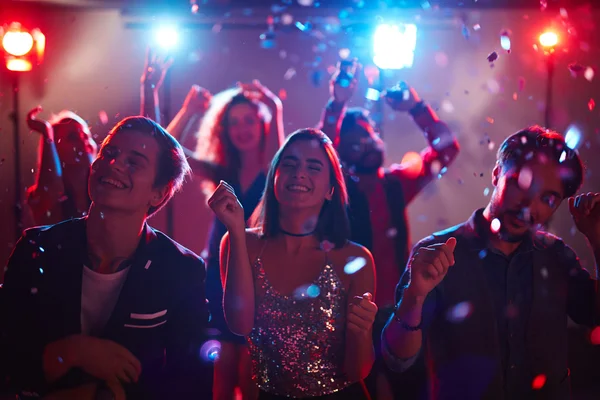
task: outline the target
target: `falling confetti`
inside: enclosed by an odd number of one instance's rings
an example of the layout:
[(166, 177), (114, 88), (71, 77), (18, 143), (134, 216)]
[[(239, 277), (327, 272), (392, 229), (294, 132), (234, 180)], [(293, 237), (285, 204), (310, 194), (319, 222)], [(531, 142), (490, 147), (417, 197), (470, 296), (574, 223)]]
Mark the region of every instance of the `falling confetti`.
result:
[(570, 125), (567, 129), (565, 136), (565, 143), (569, 148), (574, 150), (578, 149), (582, 141), (583, 136), (579, 128), (574, 125)]
[(498, 53), (494, 51), (495, 52), (490, 53), (487, 57), (488, 62), (492, 63), (498, 59)]
[(451, 322), (457, 323), (461, 322), (471, 315), (473, 308), (470, 302), (462, 302), (457, 304), (453, 307), (448, 310), (447, 319)]
[(593, 98), (589, 100), (588, 104), (588, 108), (591, 112), (595, 107), (595, 102)]
[(545, 375), (543, 374), (539, 374), (541, 375), (537, 375), (533, 380), (532, 384), (532, 388), (535, 390), (539, 390), (543, 388), (547, 380)]
[(298, 0), (298, 4), (302, 6), (308, 7), (312, 6), (314, 1), (312, 0)]
[(100, 122), (104, 125), (106, 125), (108, 122), (108, 116), (106, 112), (107, 111), (102, 110), (101, 112), (100, 110), (98, 117), (99, 115)]
[(523, 167), (520, 171), (519, 173), (518, 180), (518, 184), (520, 188), (524, 190), (528, 190), (531, 186), (533, 179), (533, 173), (531, 169), (527, 167)]
[(293, 78), (296, 74), (296, 69), (294, 68), (290, 68), (285, 72), (284, 77), (285, 80), (289, 80)]
[(510, 52), (511, 46), (511, 42), (509, 37), (507, 33), (503, 33), (500, 39), (501, 47), (508, 52)]
[(344, 271), (346, 274), (351, 275), (357, 272), (361, 269), (366, 265), (366, 259), (362, 257), (354, 257), (356, 258), (351, 258), (344, 267)]
[(585, 70), (584, 75), (585, 79), (591, 82), (593, 80), (595, 73), (593, 68), (591, 67), (587, 67)]
[(300, 299), (315, 298), (319, 296), (320, 292), (320, 291), (319, 287), (313, 284), (309, 284), (311, 285), (304, 285), (299, 287), (295, 290), (293, 295), (295, 299)]
[(491, 223), (490, 227), (492, 232), (495, 233), (499, 232), (499, 231), (501, 227), (501, 223), (499, 219), (498, 218), (494, 218)]

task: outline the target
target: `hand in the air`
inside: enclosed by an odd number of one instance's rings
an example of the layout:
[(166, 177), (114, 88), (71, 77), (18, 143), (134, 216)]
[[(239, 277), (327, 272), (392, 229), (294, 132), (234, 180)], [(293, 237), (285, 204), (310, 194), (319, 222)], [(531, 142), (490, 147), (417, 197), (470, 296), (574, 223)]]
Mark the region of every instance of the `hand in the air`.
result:
[(585, 235), (590, 242), (596, 244), (600, 244), (600, 193), (594, 193), (590, 192), (585, 194), (581, 194), (575, 197), (569, 198), (569, 209), (578, 230)]
[(338, 62), (336, 71), (335, 71), (330, 80), (330, 94), (336, 103), (347, 103), (354, 94), (358, 85), (358, 81), (362, 72), (362, 66), (356, 59), (352, 59), (352, 66), (346, 69), (342, 70), (342, 62)]
[(233, 232), (237, 233), (245, 231), (245, 221), (243, 208), (236, 195), (234, 190), (229, 184), (222, 180), (208, 201), (208, 204), (217, 217), (225, 226), (230, 233)]
[(212, 96), (210, 92), (206, 89), (198, 85), (192, 85), (192, 86), (185, 99), (183, 104), (183, 108), (187, 111), (191, 112), (195, 114), (202, 114), (206, 112), (209, 106)]
[(27, 124), (30, 129), (39, 133), (43, 135), (47, 140), (53, 141), (54, 137), (52, 125), (47, 121), (42, 119), (38, 119), (37, 116), (42, 110), (42, 106), (37, 106), (29, 111), (27, 115)]
[(280, 98), (271, 91), (259, 81), (255, 79), (250, 83), (246, 83), (238, 82), (237, 86), (243, 90), (245, 94), (263, 103), (268, 106), (271, 112), (279, 112), (282, 108), (282, 102)]
[(395, 86), (385, 91), (384, 96), (386, 102), (390, 107), (396, 111), (403, 112), (409, 111), (417, 105), (417, 103), (421, 101), (415, 89), (403, 82), (400, 82)]
[(150, 48), (147, 49), (144, 70), (141, 79), (141, 83), (144, 85), (150, 85), (154, 90), (158, 90), (163, 83), (166, 73), (173, 63), (173, 58), (167, 55), (158, 55)]

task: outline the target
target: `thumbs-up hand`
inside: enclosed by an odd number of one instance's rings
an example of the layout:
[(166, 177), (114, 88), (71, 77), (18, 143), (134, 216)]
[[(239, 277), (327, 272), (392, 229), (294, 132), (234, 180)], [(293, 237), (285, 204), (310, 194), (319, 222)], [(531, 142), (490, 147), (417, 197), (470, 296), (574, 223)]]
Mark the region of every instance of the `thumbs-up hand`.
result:
[(373, 302), (373, 298), (372, 294), (367, 292), (361, 296), (355, 296), (352, 301), (348, 309), (347, 318), (347, 329), (355, 333), (371, 335), (371, 331), (378, 309), (377, 305)]
[(454, 252), (457, 242), (455, 238), (451, 237), (446, 242), (425, 247), (420, 247), (414, 254), (412, 258), (409, 262), (410, 277), (410, 281), (406, 292), (414, 296), (425, 296), (442, 281), (446, 275), (448, 268), (454, 264)]

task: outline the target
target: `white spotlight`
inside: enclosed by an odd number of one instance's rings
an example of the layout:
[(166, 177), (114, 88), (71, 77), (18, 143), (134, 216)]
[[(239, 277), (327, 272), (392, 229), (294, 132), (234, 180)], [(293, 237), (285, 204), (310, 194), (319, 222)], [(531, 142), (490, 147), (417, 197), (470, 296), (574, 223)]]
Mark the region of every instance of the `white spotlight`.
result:
[(376, 29), (373, 39), (373, 61), (378, 68), (394, 70), (412, 67), (414, 59), (414, 52), (416, 48), (417, 34), (417, 27), (413, 24), (402, 24), (398, 25), (380, 24)]

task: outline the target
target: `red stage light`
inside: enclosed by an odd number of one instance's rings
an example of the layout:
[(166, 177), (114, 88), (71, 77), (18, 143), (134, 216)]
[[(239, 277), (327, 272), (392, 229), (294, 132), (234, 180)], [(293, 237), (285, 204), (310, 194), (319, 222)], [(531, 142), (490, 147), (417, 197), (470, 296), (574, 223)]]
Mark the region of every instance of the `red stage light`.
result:
[[(0, 29), (0, 34), (2, 49), (5, 56), (6, 66), (8, 70), (22, 72), (31, 70), (33, 66), (33, 59), (36, 58), (36, 64), (40, 64), (43, 58), (45, 47), (45, 37), (38, 28), (30, 32), (23, 28), (19, 22), (14, 22), (4, 29)], [(35, 51), (32, 51), (35, 47)]]
[(559, 40), (558, 36), (555, 32), (551, 31), (546, 31), (539, 36), (539, 41), (540, 45), (544, 48), (551, 48), (557, 45)]

